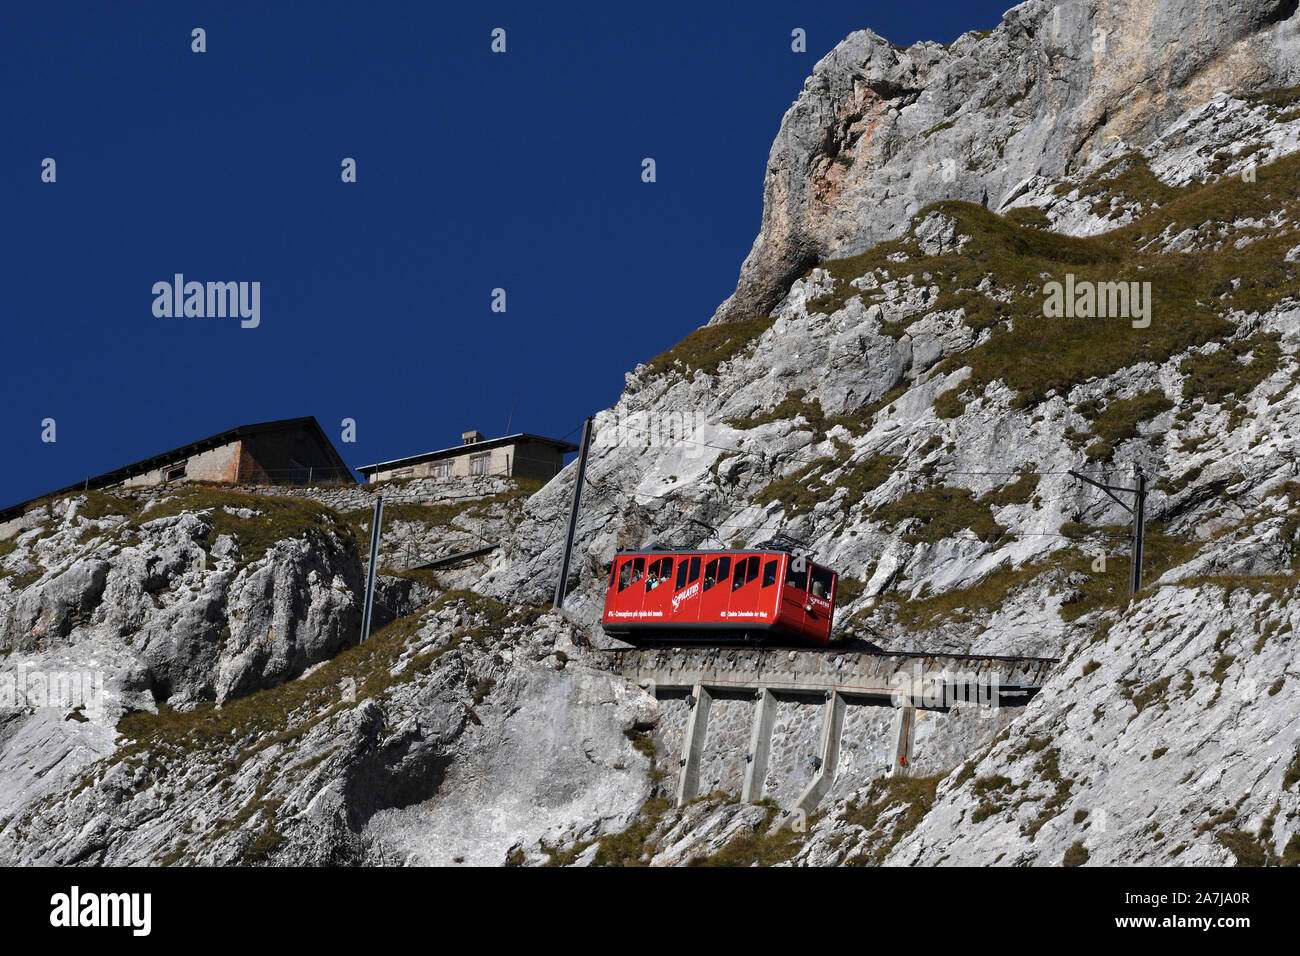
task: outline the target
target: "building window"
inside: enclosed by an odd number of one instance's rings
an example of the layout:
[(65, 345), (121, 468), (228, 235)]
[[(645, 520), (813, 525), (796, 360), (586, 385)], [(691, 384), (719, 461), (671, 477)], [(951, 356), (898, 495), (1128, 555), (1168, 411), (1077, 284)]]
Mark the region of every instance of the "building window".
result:
[(183, 463), (179, 465), (171, 467), (166, 471), (164, 481), (171, 482), (185, 478), (186, 472), (186, 465)]
[(489, 475), (490, 453), (483, 453), (470, 456), (470, 475)]
[(451, 464), (450, 460), (444, 459), (444, 460), (433, 462), (430, 466), (429, 473), (432, 478), (449, 478), (451, 474)]

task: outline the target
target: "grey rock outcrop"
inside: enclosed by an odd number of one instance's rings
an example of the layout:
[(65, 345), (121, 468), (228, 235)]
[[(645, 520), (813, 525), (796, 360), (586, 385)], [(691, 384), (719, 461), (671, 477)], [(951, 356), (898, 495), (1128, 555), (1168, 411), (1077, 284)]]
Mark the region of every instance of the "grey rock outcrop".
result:
[(940, 199), (962, 199), (997, 209), (1007, 206), (1034, 177), (1057, 181), (1119, 138), (1137, 149), (1150, 143), (1179, 116), (1216, 96), (1300, 84), (1300, 38), (1292, 0), (1161, 0), (1031, 0), (1009, 10), (1000, 24), (985, 36), (969, 32), (948, 46), (927, 42), (902, 50), (868, 29), (853, 33), (820, 60), (782, 121), (767, 164), (761, 229), (741, 269), (736, 291), (716, 310), (715, 324), (768, 314), (798, 277), (822, 260), (855, 255), (877, 242), (898, 235), (919, 208)]
[[(360, 568), (355, 546), (336, 529), (325, 528), (276, 543), (265, 553), (244, 562), (232, 537), (214, 535), (209, 511), (189, 512), (129, 524), (122, 517), (87, 518), (77, 515), (75, 498), (67, 518), (38, 525), (20, 535), (4, 564), (15, 569), (35, 568), (36, 580), (16, 590), (17, 573), (0, 577), (0, 649), (35, 658), (74, 646), (127, 654), (133, 663), (121, 673), (107, 676), (110, 687), (122, 680), (131, 692), (147, 688), (158, 701), (182, 708), (201, 700), (222, 700), (281, 682), (335, 653), (360, 625), (354, 595), (359, 588)], [(251, 513), (242, 519), (253, 525), (259, 519)]]
[[(644, 708), (644, 694), (626, 682), (565, 659), (568, 625), (554, 616), (464, 640), (466, 629), (481, 626), (483, 607), (449, 603), (313, 669), (308, 676), (185, 721), (139, 718), (122, 725), (119, 739), (101, 729), (84, 733), (74, 746), (47, 712), (25, 723), (17, 735), (3, 731), (5, 773), (0, 774), (0, 864), (156, 865), (177, 863), (314, 865), (419, 863), (499, 865), (526, 853), (545, 859), (540, 847), (621, 830), (649, 794), (648, 763), (627, 738)], [(59, 773), (13, 772), (22, 758)]]

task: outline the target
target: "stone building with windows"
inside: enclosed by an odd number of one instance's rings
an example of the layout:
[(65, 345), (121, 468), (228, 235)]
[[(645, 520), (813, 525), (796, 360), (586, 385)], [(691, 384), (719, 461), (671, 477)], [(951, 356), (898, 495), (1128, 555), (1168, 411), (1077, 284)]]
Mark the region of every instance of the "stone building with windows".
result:
[(548, 480), (562, 469), (565, 455), (578, 450), (578, 446), (561, 440), (523, 433), (488, 440), (478, 431), (463, 432), (460, 445), (394, 460), (362, 466), (357, 469), (371, 483), (397, 479), (422, 477), (443, 478), (458, 478), (481, 475), (488, 476), (519, 477)]
[(150, 487), (187, 482), (238, 484), (302, 484), (310, 482), (338, 482), (356, 484), (356, 479), (314, 417), (309, 416), (240, 426), (82, 481), (42, 496), (0, 510), (0, 539), (15, 531), (27, 508), (45, 497), (65, 495), (85, 490)]

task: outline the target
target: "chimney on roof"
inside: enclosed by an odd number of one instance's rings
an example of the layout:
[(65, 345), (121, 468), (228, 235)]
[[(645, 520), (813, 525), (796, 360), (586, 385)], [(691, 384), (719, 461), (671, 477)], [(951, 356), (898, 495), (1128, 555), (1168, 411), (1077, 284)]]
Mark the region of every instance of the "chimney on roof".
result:
[(462, 441), (463, 445), (470, 445), (483, 441), (484, 437), (482, 433), (476, 430), (462, 432)]

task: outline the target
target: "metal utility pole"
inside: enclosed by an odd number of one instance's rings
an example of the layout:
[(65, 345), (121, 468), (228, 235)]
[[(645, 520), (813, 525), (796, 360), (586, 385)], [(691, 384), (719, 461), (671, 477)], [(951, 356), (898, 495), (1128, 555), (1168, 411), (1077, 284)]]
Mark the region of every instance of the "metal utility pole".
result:
[[(1135, 594), (1141, 588), (1143, 556), (1146, 488), (1146, 477), (1140, 467), (1135, 466), (1134, 471), (1136, 487), (1128, 488), (1100, 483), (1071, 469), (1069, 474), (1100, 489), (1133, 516), (1133, 531), (1131, 565), (1130, 594)], [(1134, 502), (1131, 507), (1113, 493), (1118, 492), (1134, 495)]]
[(383, 496), (376, 496), (372, 525), (368, 568), (364, 602), (362, 628), (359, 642), (364, 642), (368, 637), (370, 633), (374, 596), (374, 590), (378, 558), (383, 509)]
[(563, 606), (573, 544), (575, 536), (582, 489), (584, 481), (593, 424), (593, 419), (590, 415), (585, 421), (570, 516), (559, 576), (556, 585), (553, 606), (558, 609)]
[(1134, 523), (1134, 535), (1132, 566), (1131, 593), (1136, 593), (1141, 587), (1144, 540), (1145, 501), (1146, 493), (1146, 478), (1140, 467), (1135, 467), (1135, 473), (1136, 485), (1133, 511)]

